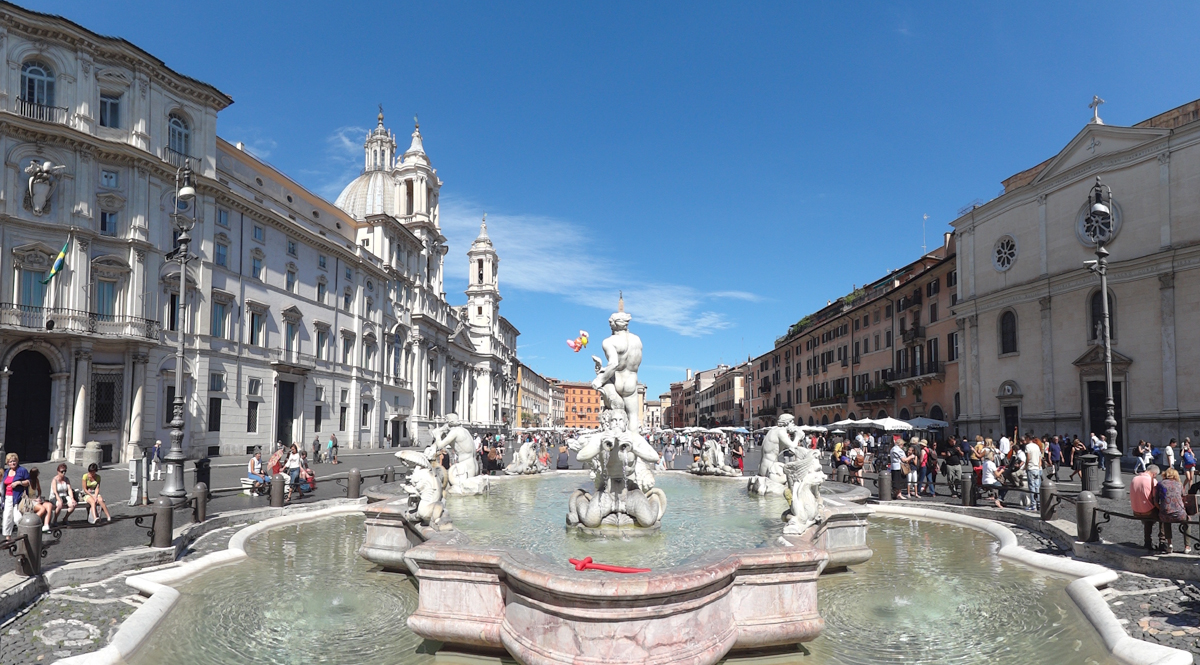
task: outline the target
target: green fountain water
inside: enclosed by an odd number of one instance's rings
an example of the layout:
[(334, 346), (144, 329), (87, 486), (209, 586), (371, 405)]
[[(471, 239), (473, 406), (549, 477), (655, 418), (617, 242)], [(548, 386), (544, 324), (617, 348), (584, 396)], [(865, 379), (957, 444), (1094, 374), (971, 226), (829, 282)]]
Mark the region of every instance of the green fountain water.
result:
[[(929, 522), (877, 517), (867, 535), (875, 558), (853, 571), (820, 578), (820, 602), (827, 628), (819, 638), (790, 653), (732, 659), (736, 663), (793, 663), (808, 665), (1004, 663), (1014, 665), (1115, 664), (1065, 591), (1066, 580), (999, 559), (996, 540), (975, 530)], [(404, 620), (417, 604), (417, 592), (404, 575), (381, 572), (356, 554), (364, 533), (362, 516), (332, 518), (269, 531), (248, 543), (248, 560), (207, 572), (181, 586), (182, 598), (130, 664), (217, 665), (248, 663), (337, 663), (409, 665), (456, 661), (408, 631)], [(684, 560), (712, 547), (744, 546), (773, 541), (778, 500), (751, 500), (735, 485), (719, 481), (698, 483), (668, 475), (660, 480), (672, 498), (667, 515), (679, 521), (656, 537), (609, 543), (567, 535), (562, 523), (563, 492), (579, 484), (580, 476), (494, 484), (491, 496), (455, 498), (456, 523), (478, 541), (526, 546), (557, 563), (582, 553), (597, 560), (660, 566)], [(488, 514), (464, 520), (462, 512), (472, 502)], [(715, 534), (707, 541), (689, 537), (702, 531)]]

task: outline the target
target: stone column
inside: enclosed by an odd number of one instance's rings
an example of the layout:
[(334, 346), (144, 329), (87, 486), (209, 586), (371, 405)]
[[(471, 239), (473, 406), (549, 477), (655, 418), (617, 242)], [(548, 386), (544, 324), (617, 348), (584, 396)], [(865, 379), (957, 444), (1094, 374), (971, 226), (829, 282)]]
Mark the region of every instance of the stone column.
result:
[(12, 372), (6, 367), (0, 370), (0, 452), (5, 448), (6, 441), (7, 407), (10, 379)]
[(133, 358), (132, 402), (129, 432), (127, 440), (127, 449), (132, 453), (136, 453), (141, 446), (144, 426), (144, 412), (146, 368), (149, 359), (146, 354), (139, 351)]
[(355, 377), (350, 380), (350, 395), (348, 400), (348, 404), (350, 408), (349, 419), (349, 448), (356, 449), (360, 447), (361, 433), (361, 407), (362, 399), (360, 393), (360, 386), (358, 378)]
[(977, 315), (971, 315), (966, 318), (969, 330), (971, 375), (970, 394), (971, 410), (978, 418), (982, 418), (981, 379), (979, 375), (980, 369), (978, 319)]
[(302, 447), (309, 443), (306, 438), (306, 407), (307, 403), (306, 396), (308, 376), (304, 375), (301, 380), (296, 382), (296, 402), (295, 406), (299, 414), (295, 421), (295, 427), (293, 438), (301, 443)]
[(1160, 225), (1160, 244), (1162, 249), (1169, 249), (1172, 243), (1171, 230), (1170, 169), (1170, 152), (1164, 152), (1157, 157), (1160, 166), (1159, 183), (1160, 201), (1159, 205)]
[[(131, 437), (131, 420), (125, 418), (125, 413), (131, 413), (133, 376), (133, 351), (126, 351), (125, 360), (122, 376), (122, 396), (121, 405), (124, 412), (119, 414), (121, 431), (117, 443), (114, 447), (113, 454), (115, 462), (125, 462), (133, 458), (127, 443)], [(120, 445), (123, 440), (127, 445)]]
[(1044, 401), (1043, 408), (1045, 413), (1055, 412), (1054, 376), (1052, 330), (1051, 303), (1051, 297), (1047, 296), (1038, 300), (1041, 307), (1041, 337), (1043, 396)]
[(1046, 201), (1047, 197), (1044, 193), (1038, 196), (1038, 214), (1040, 246), (1040, 275), (1044, 275), (1048, 274), (1047, 247)]
[(1158, 275), (1160, 283), (1161, 336), (1162, 352), (1163, 410), (1178, 412), (1178, 388), (1177, 383), (1174, 286), (1174, 273), (1167, 273)]
[(90, 378), (90, 363), (92, 356), (91, 349), (87, 348), (76, 352), (76, 370), (75, 374), (76, 390), (73, 414), (73, 425), (71, 441), (71, 445), (75, 447), (81, 447), (86, 444), (89, 411), (88, 406), (88, 397)]
[(56, 418), (55, 451), (53, 456), (54, 460), (66, 460), (66, 433), (68, 425), (68, 403), (69, 381), (72, 373), (65, 371), (51, 374), (54, 387), (55, 413)]

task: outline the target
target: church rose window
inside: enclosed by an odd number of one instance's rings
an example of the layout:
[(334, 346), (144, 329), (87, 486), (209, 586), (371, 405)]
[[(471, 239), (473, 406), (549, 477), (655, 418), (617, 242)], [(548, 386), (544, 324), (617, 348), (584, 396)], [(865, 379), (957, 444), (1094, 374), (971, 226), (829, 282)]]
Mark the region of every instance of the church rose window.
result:
[(998, 239), (994, 247), (993, 260), (994, 265), (997, 270), (1003, 272), (1008, 270), (1013, 264), (1017, 256), (1017, 245), (1015, 239), (1009, 235), (1005, 235)]

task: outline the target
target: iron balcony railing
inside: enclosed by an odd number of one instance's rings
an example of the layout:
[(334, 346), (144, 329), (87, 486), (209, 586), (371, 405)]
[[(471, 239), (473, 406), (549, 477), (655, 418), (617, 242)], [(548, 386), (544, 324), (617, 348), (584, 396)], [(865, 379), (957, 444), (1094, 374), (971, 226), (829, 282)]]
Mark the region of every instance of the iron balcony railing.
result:
[(909, 344), (924, 341), (926, 334), (924, 326), (914, 325), (908, 329), (901, 332), (901, 339), (904, 344)]
[(848, 395), (843, 394), (819, 398), (810, 401), (810, 406), (814, 407), (844, 404), (848, 403)]
[(5, 303), (0, 303), (0, 327), (10, 327), (39, 330), (49, 332), (80, 333), (110, 336), (117, 336), (158, 339), (161, 325), (157, 321), (125, 315), (114, 315), (62, 308), (52, 308)]
[(27, 100), (18, 97), (15, 101), (15, 109), (16, 113), (24, 117), (40, 121), (61, 124), (67, 124), (68, 110), (62, 107), (50, 106)]
[(900, 369), (893, 370), (892, 382), (907, 379), (944, 374), (945, 370), (945, 362), (926, 362)]
[(194, 171), (200, 171), (200, 161), (196, 158), (168, 147), (162, 147), (161, 159), (169, 163), (177, 169), (187, 165)]
[(855, 393), (854, 398), (857, 403), (861, 403), (881, 401), (891, 401), (895, 395), (895, 390), (891, 387), (878, 387)]

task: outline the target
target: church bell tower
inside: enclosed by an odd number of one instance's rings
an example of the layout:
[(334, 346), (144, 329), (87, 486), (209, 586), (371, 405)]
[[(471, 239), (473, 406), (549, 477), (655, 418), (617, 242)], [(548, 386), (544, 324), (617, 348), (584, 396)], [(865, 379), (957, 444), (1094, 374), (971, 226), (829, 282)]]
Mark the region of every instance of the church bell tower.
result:
[(487, 233), (486, 213), (481, 224), (480, 233), (468, 250), (469, 270), (469, 285), (466, 291), (467, 298), (468, 322), (473, 327), (490, 329), (496, 323), (500, 299), (498, 280), (498, 257)]

